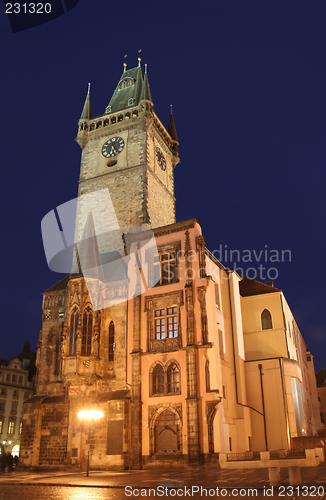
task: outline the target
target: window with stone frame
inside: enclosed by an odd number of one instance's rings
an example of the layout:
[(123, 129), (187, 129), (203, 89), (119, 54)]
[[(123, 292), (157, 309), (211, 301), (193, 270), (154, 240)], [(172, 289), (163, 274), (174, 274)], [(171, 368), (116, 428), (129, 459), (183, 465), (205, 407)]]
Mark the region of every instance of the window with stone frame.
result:
[(113, 362), (114, 361), (115, 341), (115, 330), (113, 321), (111, 321), (109, 327), (109, 341), (108, 360), (109, 362)]
[(5, 409), (5, 402), (0, 402), (0, 411), (4, 411)]
[(93, 329), (93, 312), (90, 306), (87, 306), (83, 313), (82, 324), (81, 352), (81, 356), (90, 356), (91, 354), (92, 335)]
[(172, 360), (165, 368), (159, 363), (156, 364), (150, 374), (150, 385), (151, 389), (150, 392), (150, 396), (164, 396), (176, 394), (180, 394), (181, 387), (180, 382), (180, 369), (176, 362)]
[(180, 306), (183, 305), (183, 291), (177, 291), (161, 295), (146, 297), (145, 300), (145, 309), (147, 313), (148, 349), (151, 350), (162, 350), (181, 347), (181, 333), (180, 310)]
[(176, 306), (160, 309), (155, 310), (155, 335), (157, 340), (160, 339), (178, 337), (177, 307)]
[(78, 325), (79, 319), (79, 311), (76, 305), (71, 312), (70, 323), (70, 334), (69, 351), (69, 355), (76, 355), (77, 334)]
[(266, 309), (264, 309), (261, 315), (262, 329), (271, 329), (273, 328), (272, 323), (272, 317), (270, 311)]
[(161, 364), (157, 364), (154, 369), (152, 373), (153, 385), (153, 392), (152, 390), (153, 395), (164, 395), (164, 377), (164, 370)]
[(3, 422), (4, 421), (0, 420), (0, 434), (2, 434), (3, 428)]
[(167, 379), (168, 385), (167, 383), (168, 394), (179, 394), (180, 392), (180, 372), (179, 368), (175, 362), (174, 362), (169, 365), (169, 366), (167, 370)]
[(156, 286), (161, 286), (179, 282), (179, 268), (178, 257), (180, 253), (181, 243), (178, 241), (162, 247), (159, 247), (154, 253), (151, 249), (147, 254), (146, 259), (149, 265), (149, 282), (151, 287)]
[(20, 436), (22, 432), (22, 428), (23, 424), (21, 420), (19, 427), (19, 434)]
[(9, 421), (8, 430), (8, 434), (14, 434), (15, 426), (15, 422), (13, 421)]

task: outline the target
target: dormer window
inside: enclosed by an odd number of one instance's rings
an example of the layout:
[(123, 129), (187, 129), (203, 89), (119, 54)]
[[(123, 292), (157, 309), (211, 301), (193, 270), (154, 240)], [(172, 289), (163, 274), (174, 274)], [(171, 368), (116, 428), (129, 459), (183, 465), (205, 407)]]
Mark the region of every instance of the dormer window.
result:
[(134, 104), (134, 100), (135, 99), (131, 98), (129, 99), (128, 100), (128, 106), (132, 106)]
[(134, 80), (130, 78), (131, 79), (124, 80), (120, 83), (119, 87), (120, 91), (122, 89), (126, 89), (124, 88), (130, 87), (134, 85)]
[(112, 109), (112, 106), (107, 106), (105, 112), (106, 114), (111, 113)]

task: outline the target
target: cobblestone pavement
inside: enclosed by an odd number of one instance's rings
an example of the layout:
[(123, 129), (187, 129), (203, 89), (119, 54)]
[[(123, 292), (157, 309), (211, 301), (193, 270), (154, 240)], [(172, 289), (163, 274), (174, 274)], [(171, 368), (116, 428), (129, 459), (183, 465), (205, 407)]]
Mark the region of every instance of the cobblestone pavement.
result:
[(168, 498), (172, 497), (200, 499), (222, 497), (262, 498), (273, 497), (298, 499), (317, 498), (326, 500), (326, 461), (317, 468), (305, 468), (301, 470), (303, 487), (290, 487), (287, 468), (281, 469), (281, 488), (276, 488), (272, 491), (269, 485), (267, 469), (250, 469), (222, 470), (213, 468), (209, 469), (199, 469), (148, 471), (149, 470), (116, 472), (108, 471), (90, 471), (89, 477), (79, 472), (31, 472), (20, 470), (10, 473), (0, 473), (0, 500), (108, 500), (121, 500), (141, 498)]

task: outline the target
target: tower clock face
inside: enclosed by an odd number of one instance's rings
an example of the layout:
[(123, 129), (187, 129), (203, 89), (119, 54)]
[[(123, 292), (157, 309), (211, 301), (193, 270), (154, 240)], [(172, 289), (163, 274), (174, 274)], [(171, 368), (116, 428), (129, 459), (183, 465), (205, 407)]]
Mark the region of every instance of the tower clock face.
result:
[(106, 158), (110, 158), (114, 157), (120, 153), (123, 150), (124, 146), (124, 140), (120, 137), (114, 137), (105, 142), (105, 143), (102, 147), (102, 153)]
[(164, 156), (160, 148), (158, 147), (156, 147), (156, 155), (158, 163), (163, 171), (167, 170), (166, 169), (166, 164)]

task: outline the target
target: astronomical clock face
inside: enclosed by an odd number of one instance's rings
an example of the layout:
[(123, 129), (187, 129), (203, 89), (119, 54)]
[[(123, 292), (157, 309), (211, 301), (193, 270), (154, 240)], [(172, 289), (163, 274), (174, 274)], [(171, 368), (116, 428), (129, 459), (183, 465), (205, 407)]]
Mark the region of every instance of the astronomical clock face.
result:
[(166, 164), (164, 156), (160, 148), (158, 147), (156, 147), (156, 155), (158, 163), (163, 171), (167, 170), (166, 169)]
[(120, 137), (114, 137), (105, 142), (105, 143), (102, 148), (102, 155), (107, 158), (112, 158), (119, 154), (123, 149), (125, 144), (123, 139)]

